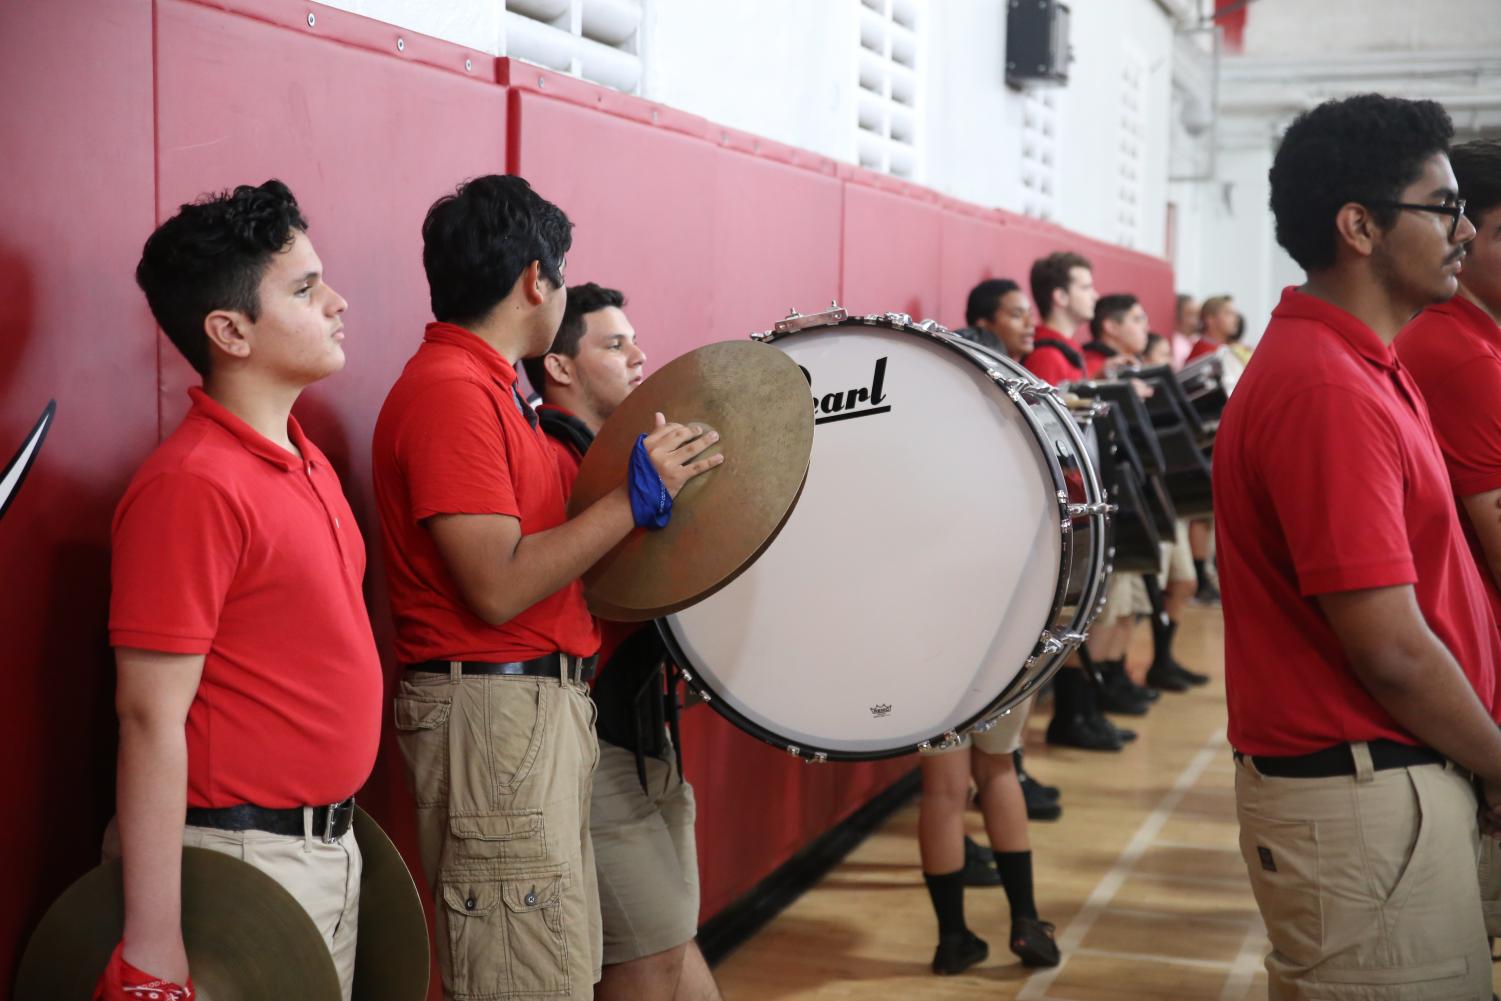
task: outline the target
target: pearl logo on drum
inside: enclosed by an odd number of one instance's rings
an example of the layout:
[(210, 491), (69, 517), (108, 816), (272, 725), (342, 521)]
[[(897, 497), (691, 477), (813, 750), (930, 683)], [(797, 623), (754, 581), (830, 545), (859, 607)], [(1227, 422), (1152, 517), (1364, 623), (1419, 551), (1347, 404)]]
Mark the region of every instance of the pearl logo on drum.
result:
[[(815, 390), (813, 398), (816, 412), (815, 425), (891, 412), (891, 404), (881, 405), (886, 398), (883, 388), (888, 358), (883, 356), (875, 362), (874, 370), (869, 386), (827, 393), (820, 397)], [(806, 367), (800, 367), (812, 388), (813, 382), (812, 375)]]
[(874, 706), (870, 707), (870, 711), (873, 717), (879, 719), (889, 716), (892, 710), (891, 704), (879, 704)]

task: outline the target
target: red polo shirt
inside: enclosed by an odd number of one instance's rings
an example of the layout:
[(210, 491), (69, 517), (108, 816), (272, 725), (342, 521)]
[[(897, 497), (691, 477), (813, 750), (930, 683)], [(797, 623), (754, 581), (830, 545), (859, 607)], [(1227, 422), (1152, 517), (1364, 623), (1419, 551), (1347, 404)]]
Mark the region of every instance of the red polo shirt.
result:
[(1033, 351), (1027, 355), (1023, 362), (1024, 366), (1040, 379), (1055, 386), (1068, 382), (1079, 381), (1085, 377), (1078, 347), (1063, 334), (1045, 325), (1039, 325), (1036, 330)]
[(1114, 359), (1123, 359), (1122, 353), (1099, 341), (1095, 341), (1087, 344), (1081, 353), (1084, 360), (1085, 376), (1090, 379), (1095, 379), (1103, 377), (1106, 364)]
[(1220, 345), (1200, 335), (1193, 341), (1184, 364), (1195, 360), (1206, 355), (1211, 354), (1218, 349)]
[(383, 677), (361, 589), (365, 560), (363, 540), (335, 473), (324, 456), (291, 419), (287, 430), (302, 459), (271, 442), (196, 387), (191, 409), (181, 425), (157, 448), (133, 477), (112, 522), (111, 645), (176, 654), (203, 654), (205, 667), (186, 721), (189, 806), (211, 808), (250, 803), (275, 809), (344, 800), (364, 784), (374, 763), (380, 728)]
[[(1454, 494), (1463, 497), (1501, 489), (1501, 414), (1496, 405), (1501, 399), (1501, 327), (1479, 307), (1460, 296), (1424, 311), (1397, 337), (1393, 347), (1424, 395), (1445, 460)], [(1466, 512), (1460, 508), (1460, 517), (1467, 539), (1493, 603), (1493, 609), (1501, 619), (1501, 593)]]
[[(639, 629), (644, 627), (641, 623), (622, 623), (598, 618), (597, 623), (600, 631), (599, 668), (603, 668), (622, 643)], [(566, 444), (551, 436), (546, 437), (556, 457), (566, 496), (570, 495), (582, 462), (582, 456)], [(572, 416), (566, 409), (552, 404), (543, 404), (540, 409), (549, 409)]]
[(595, 653), (599, 637), (576, 580), (499, 626), (489, 625), (467, 607), (423, 520), (438, 514), (501, 515), (519, 519), (522, 534), (536, 534), (566, 521), (564, 489), (550, 439), (523, 415), (514, 398), (517, 373), (512, 365), (479, 337), (453, 324), (430, 323), (420, 347), (387, 396), (376, 423), (373, 447), (373, 468), (399, 660), (406, 664), (434, 659), (509, 661), (530, 659), (558, 651), (585, 656)]
[(1300, 755), (1341, 743), (1380, 738), (1416, 742), (1360, 685), (1315, 598), (1327, 593), (1411, 584), (1429, 628), (1450, 648), (1484, 705), (1494, 706), (1501, 644), (1477, 569), (1467, 549), (1423, 398), (1393, 352), (1365, 324), (1333, 305), (1288, 288), (1225, 411), (1215, 443), (1214, 504), (1224, 610), (1229, 738), (1236, 748), (1249, 754)]

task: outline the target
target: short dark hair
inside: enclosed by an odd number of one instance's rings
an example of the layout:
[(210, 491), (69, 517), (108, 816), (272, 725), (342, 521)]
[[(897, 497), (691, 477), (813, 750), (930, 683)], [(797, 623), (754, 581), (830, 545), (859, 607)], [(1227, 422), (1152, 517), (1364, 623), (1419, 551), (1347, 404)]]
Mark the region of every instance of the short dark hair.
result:
[(980, 319), (991, 319), (999, 307), (1004, 296), (1012, 292), (1020, 291), (1020, 287), (1016, 282), (1009, 279), (988, 279), (981, 282), (970, 291), (966, 304), (965, 321), (967, 326), (974, 327)]
[(1165, 342), (1165, 337), (1161, 334), (1153, 331), (1149, 331), (1147, 337), (1144, 353), (1149, 352), (1159, 344)]
[(259, 284), (274, 254), (287, 250), (297, 233), (308, 228), (291, 191), (281, 182), (272, 178), (259, 186), (242, 185), (181, 206), (178, 213), (159, 226), (147, 239), (134, 275), (160, 328), (197, 372), (206, 376), (211, 368), (211, 353), (203, 322), (215, 310), (236, 310), (255, 322), (260, 312)]
[(1236, 325), (1235, 329), (1227, 340), (1232, 343), (1240, 342), (1244, 338), (1246, 331), (1246, 320), (1244, 314), (1238, 312)]
[(1104, 323), (1108, 320), (1118, 322), (1134, 307), (1140, 302), (1137, 296), (1127, 293), (1117, 293), (1103, 296), (1097, 302), (1094, 314), (1089, 324), (1092, 337), (1097, 340), (1103, 335)]
[(1189, 302), (1193, 301), (1195, 297), (1190, 294), (1184, 293), (1178, 293), (1175, 298), (1175, 308), (1174, 317), (1175, 321), (1181, 321), (1185, 305)]
[(1066, 290), (1070, 282), (1070, 273), (1075, 268), (1093, 269), (1091, 263), (1081, 255), (1071, 252), (1056, 252), (1033, 262), (1030, 272), (1030, 285), (1035, 306), (1040, 316), (1045, 320), (1052, 308), (1052, 292), (1061, 289)]
[[(1345, 204), (1399, 200), (1401, 191), (1421, 174), (1423, 163), (1436, 153), (1447, 153), (1454, 129), (1447, 112), (1435, 101), (1394, 98), (1376, 94), (1364, 94), (1323, 103), (1297, 117), (1284, 134), (1269, 172), (1271, 209), (1275, 219), (1277, 240), (1304, 271), (1318, 271), (1334, 265), (1336, 258), (1335, 216)], [(1384, 230), (1395, 223), (1397, 209), (1371, 207), (1372, 217)]]
[(544, 278), (561, 288), (563, 258), (570, 248), (572, 224), (562, 210), (537, 194), (523, 178), (507, 175), (486, 175), (463, 182), (453, 193), (439, 198), (429, 209), (423, 223), (423, 263), (429, 284), (432, 313), (437, 320), (462, 324), (480, 321), (509, 293), (531, 261), (538, 261)]
[[(589, 314), (608, 307), (622, 308), (627, 300), (622, 292), (590, 282), (568, 287), (565, 310), (559, 329), (547, 354), (560, 354), (571, 358), (576, 357), (580, 339), (585, 331), (585, 317)], [(544, 391), (546, 380), (545, 355), (523, 359), (525, 370), (533, 389), (540, 394)]]
[(1449, 155), (1458, 182), (1460, 194), (1467, 200), (1466, 214), (1478, 228), (1486, 213), (1501, 204), (1501, 140), (1483, 139), (1458, 144), (1451, 149)]

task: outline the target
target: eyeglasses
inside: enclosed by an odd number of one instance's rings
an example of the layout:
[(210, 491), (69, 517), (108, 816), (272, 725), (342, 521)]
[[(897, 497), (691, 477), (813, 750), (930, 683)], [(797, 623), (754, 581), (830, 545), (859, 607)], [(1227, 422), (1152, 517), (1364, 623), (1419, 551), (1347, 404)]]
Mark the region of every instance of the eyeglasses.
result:
[(1451, 220), (1448, 236), (1451, 241), (1456, 237), (1460, 219), (1465, 215), (1466, 199), (1459, 199), (1454, 202), (1441, 205), (1406, 203), (1391, 201), (1376, 201), (1365, 203), (1368, 207), (1375, 207), (1426, 212), (1450, 216)]

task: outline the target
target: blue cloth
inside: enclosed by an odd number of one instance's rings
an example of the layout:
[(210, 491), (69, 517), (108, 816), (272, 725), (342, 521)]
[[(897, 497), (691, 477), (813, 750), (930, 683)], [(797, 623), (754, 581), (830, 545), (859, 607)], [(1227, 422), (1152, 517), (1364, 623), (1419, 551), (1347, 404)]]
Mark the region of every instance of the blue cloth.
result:
[(634, 520), (637, 526), (651, 530), (664, 528), (669, 523), (673, 501), (656, 469), (644, 444), (646, 434), (641, 434), (638, 438), (631, 454), (629, 469), (629, 493)]

